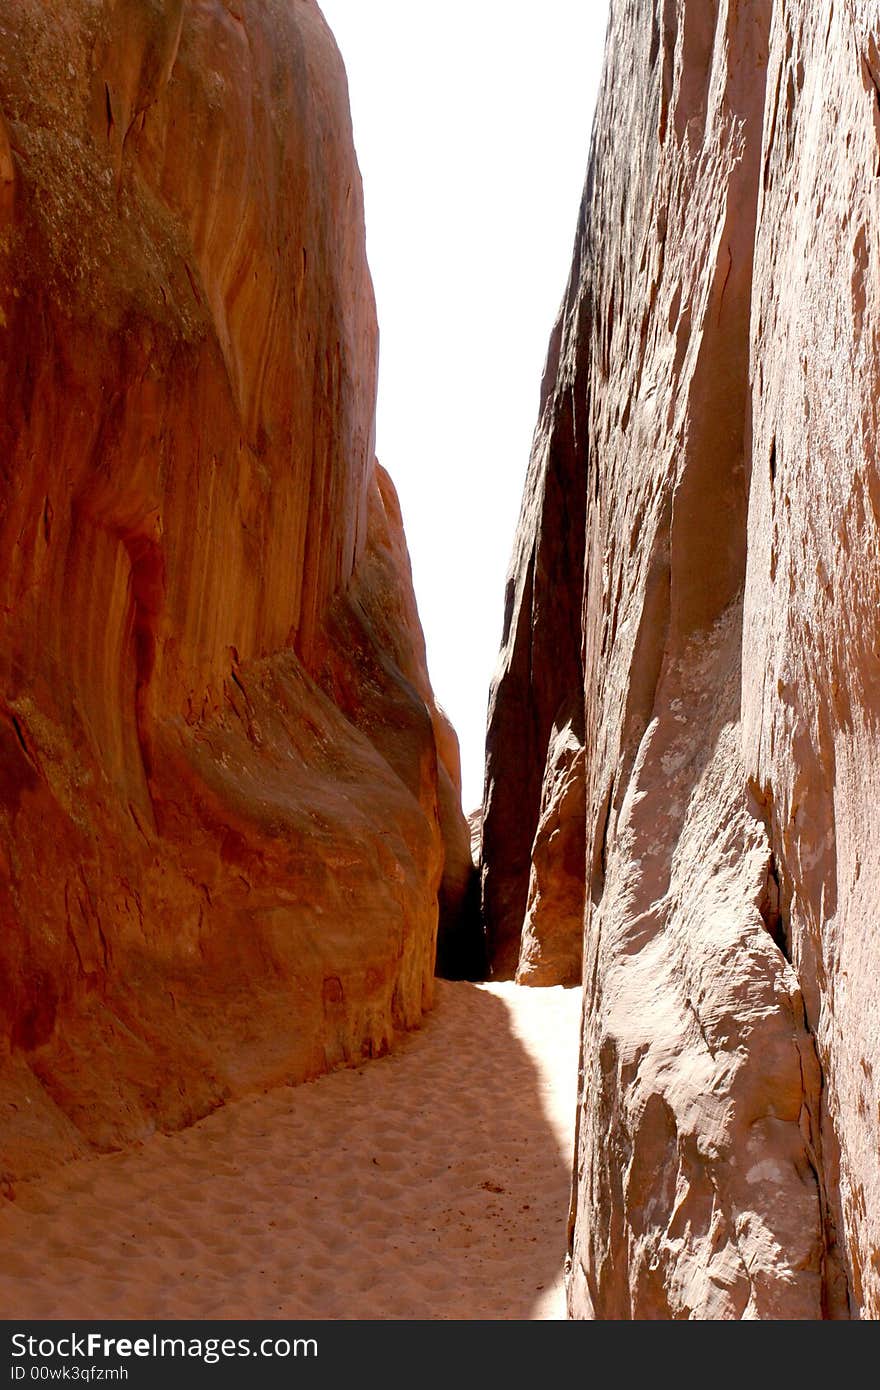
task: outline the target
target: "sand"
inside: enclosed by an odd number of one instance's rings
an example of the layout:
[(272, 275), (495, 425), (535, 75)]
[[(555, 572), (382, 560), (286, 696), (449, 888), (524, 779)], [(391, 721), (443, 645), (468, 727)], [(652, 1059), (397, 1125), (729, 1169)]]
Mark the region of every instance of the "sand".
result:
[(0, 1318), (308, 1318), (557, 1319), (565, 1316), (562, 1284), (574, 1119), (580, 990), (438, 983), (438, 1008), (389, 1058), (227, 1105), (184, 1133), (152, 1136), (132, 1150), (77, 1162), (34, 1183), (18, 1184), (13, 1199), (0, 1201)]

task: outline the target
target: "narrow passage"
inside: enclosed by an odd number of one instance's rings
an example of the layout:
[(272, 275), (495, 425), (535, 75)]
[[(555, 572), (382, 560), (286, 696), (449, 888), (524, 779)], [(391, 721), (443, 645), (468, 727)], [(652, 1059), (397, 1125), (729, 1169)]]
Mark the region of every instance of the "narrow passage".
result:
[(420, 1031), (401, 1041), (392, 1057), (227, 1105), (184, 1133), (153, 1136), (132, 1151), (75, 1163), (38, 1182), (17, 1185), (13, 1200), (0, 1201), (0, 1316), (7, 1318), (157, 1318), (428, 1318), (553, 1319), (565, 1317), (562, 1281), (574, 1117), (581, 990), (437, 982), (438, 1004)]

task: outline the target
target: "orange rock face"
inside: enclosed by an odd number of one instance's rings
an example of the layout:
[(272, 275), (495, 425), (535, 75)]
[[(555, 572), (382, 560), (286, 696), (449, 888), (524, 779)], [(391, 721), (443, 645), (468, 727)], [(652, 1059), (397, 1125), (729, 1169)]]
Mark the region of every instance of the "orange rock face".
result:
[[(536, 984), (569, 984), (579, 980), (584, 884), (583, 764), (575, 746), (582, 740), (583, 712), (580, 603), (573, 601), (583, 584), (585, 496), (580, 442), (586, 396), (586, 358), (576, 350), (565, 363), (558, 358), (563, 329), (561, 320), (555, 328), (543, 384), (541, 407), (506, 587), (503, 642), (489, 698), (485, 791), (481, 835), (482, 910), (492, 974)], [(570, 765), (570, 775), (557, 767), (563, 730), (572, 745), (562, 759)], [(545, 916), (542, 906), (548, 892), (555, 904)], [(572, 313), (578, 318), (582, 307), (573, 302)], [(573, 846), (570, 827), (582, 843)]]
[(871, 0), (855, 0), (841, 11), (795, 10), (774, 24), (768, 70), (752, 322), (752, 457), (744, 624), (743, 743), (746, 769), (768, 827), (778, 866), (786, 946), (802, 986), (824, 1078), (820, 1114), (829, 1221), (854, 1316), (880, 1318), (880, 936), (877, 929), (880, 871), (877, 807), (880, 784), (880, 467), (877, 450), (880, 397), (880, 18)]
[[(605, 1318), (812, 1318), (880, 1315), (878, 936), (873, 924), (880, 878), (875, 818), (880, 760), (880, 478), (877, 465), (880, 68), (876, 7), (864, 1), (825, 7), (677, 0), (663, 5), (615, 5), (572, 277), (552, 347), (539, 440), (574, 442), (586, 508), (584, 573), (556, 587), (557, 606), (582, 616), (586, 810), (585, 1015), (569, 1279), (570, 1313)], [(490, 776), (543, 784), (539, 824), (559, 826), (565, 781), (557, 734), (530, 744), (545, 707), (527, 694), (502, 741), (490, 742)], [(501, 673), (529, 672), (567, 618), (524, 604), (518, 631), (509, 623)], [(536, 497), (534, 457), (512, 579), (516, 595), (539, 581), (532, 538), (560, 527), (559, 501)], [(536, 956), (533, 907), (567, 881), (540, 832), (532, 849), (528, 931), (519, 940), (520, 968)], [(510, 863), (483, 834), (484, 884)], [(501, 768), (525, 755), (529, 768)]]
[(438, 909), (445, 858), (440, 818), (453, 842), (468, 835), (456, 798), (454, 737), (433, 705), (396, 498), (373, 458), (377, 331), (342, 61), (315, 3), (244, 0), (72, 0), (60, 7), (22, 0), (0, 15), (0, 404), (0, 1168), (21, 1174), (90, 1145), (112, 1146), (159, 1126), (180, 1126), (247, 1087), (311, 1076), (342, 1061), (382, 1051), (430, 1005)]
[(543, 777), (541, 811), (532, 848), (529, 888), (516, 977), (518, 982), (537, 986), (574, 985), (581, 983), (584, 904), (585, 808), (584, 745), (569, 722), (560, 729), (553, 728)]

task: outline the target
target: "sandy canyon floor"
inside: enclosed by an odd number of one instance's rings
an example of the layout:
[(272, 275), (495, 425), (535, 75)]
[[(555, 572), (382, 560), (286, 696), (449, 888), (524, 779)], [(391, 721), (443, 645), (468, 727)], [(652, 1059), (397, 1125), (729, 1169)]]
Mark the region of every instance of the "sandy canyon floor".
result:
[(421, 1031), (403, 1040), (393, 1056), (295, 1088), (284, 1088), (226, 1106), (192, 1128), (174, 1136), (155, 1135), (132, 1151), (76, 1163), (35, 1184), (19, 1184), (13, 1199), (0, 1202), (0, 1318), (321, 1318), (554, 1319), (564, 1317), (562, 1281), (574, 1121), (580, 990), (528, 989), (510, 984), (476, 985), (438, 982), (438, 1005)]

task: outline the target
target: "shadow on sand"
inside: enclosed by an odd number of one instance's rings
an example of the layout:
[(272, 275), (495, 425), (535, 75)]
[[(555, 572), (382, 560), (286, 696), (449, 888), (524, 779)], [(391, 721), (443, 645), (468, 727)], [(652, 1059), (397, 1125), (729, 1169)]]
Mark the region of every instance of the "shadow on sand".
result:
[(567, 1011), (557, 1054), (540, 1070), (516, 1035), (507, 1001), (523, 993), (438, 982), (438, 1006), (422, 1030), (403, 1041), (394, 1056), (308, 1084), (232, 1103), (181, 1134), (154, 1137), (126, 1153), (76, 1163), (36, 1184), (23, 1184), (0, 1211), (0, 1304), (4, 1317), (529, 1319), (563, 1316), (561, 1281), (571, 1160), (550, 1118), (555, 1073), (566, 1072), (557, 1107), (566, 1117), (573, 1100), (576, 1043), (572, 992), (529, 991), (516, 1016), (539, 1021), (545, 1037), (551, 1010)]

